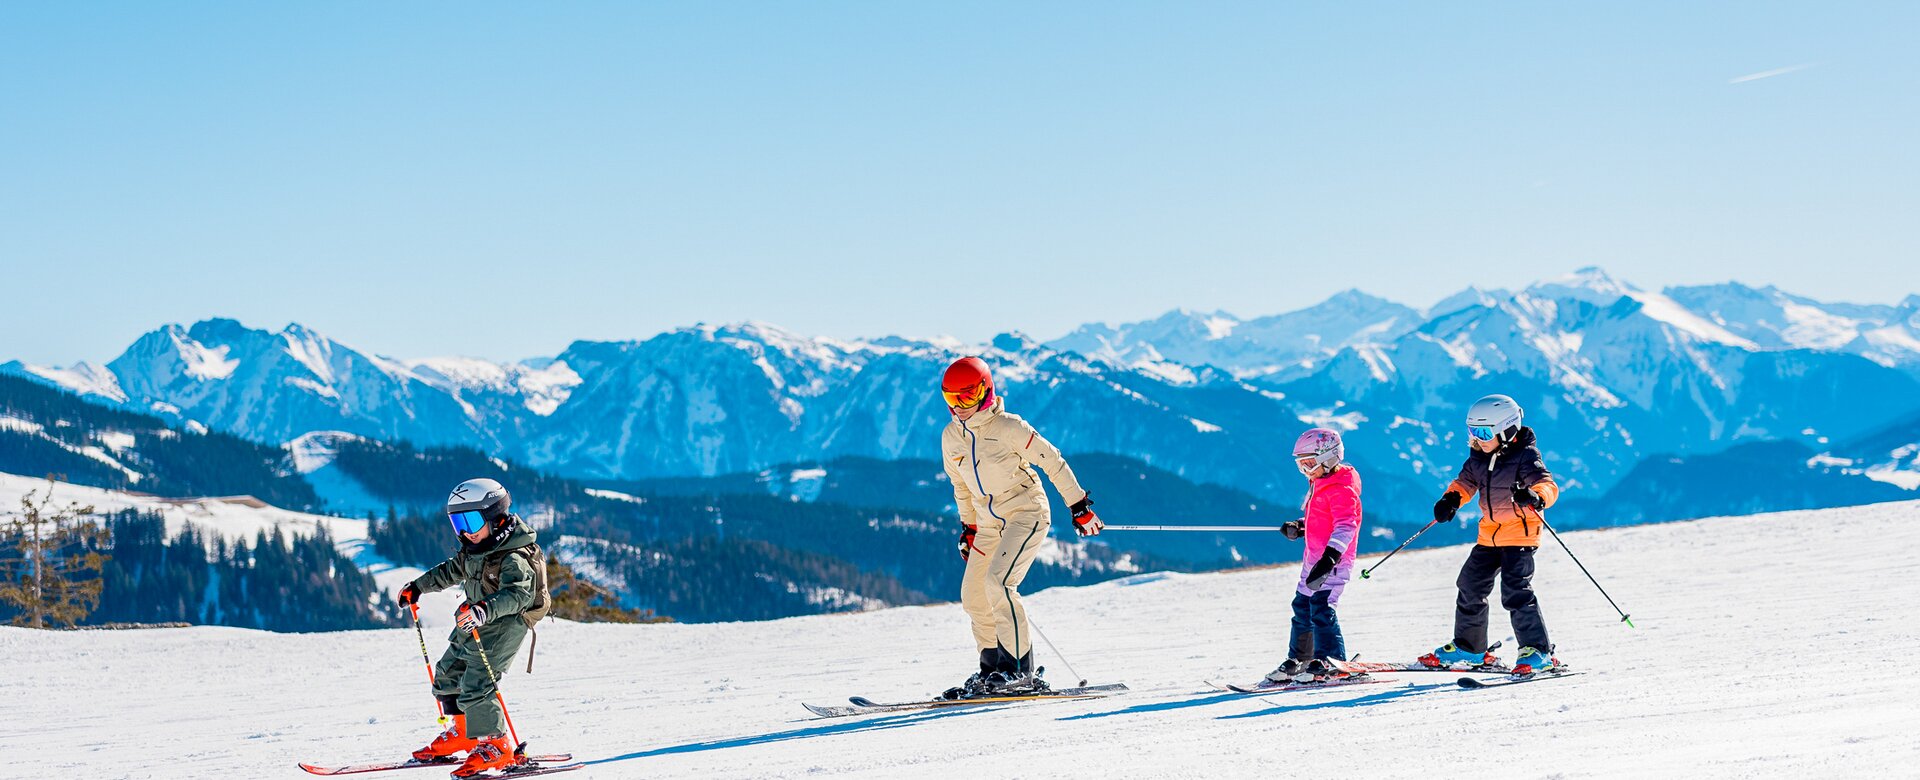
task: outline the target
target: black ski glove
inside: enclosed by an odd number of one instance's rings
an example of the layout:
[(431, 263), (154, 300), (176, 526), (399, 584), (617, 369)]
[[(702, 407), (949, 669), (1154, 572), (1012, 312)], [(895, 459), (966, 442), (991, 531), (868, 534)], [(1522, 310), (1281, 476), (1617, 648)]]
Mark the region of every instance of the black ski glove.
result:
[(958, 547), (960, 553), (964, 561), (968, 559), (974, 548), (974, 542), (977, 532), (977, 526), (963, 524), (963, 530)]
[(1281, 532), (1284, 537), (1292, 541), (1298, 541), (1303, 538), (1305, 533), (1303, 523), (1298, 520), (1284, 522), (1281, 527)]
[(421, 594), (420, 590), (415, 583), (409, 582), (399, 591), (397, 600), (399, 605), (403, 607), (410, 606), (416, 604)]
[(1458, 492), (1449, 491), (1433, 506), (1433, 515), (1436, 522), (1442, 523), (1451, 521), (1463, 502), (1463, 498)]
[(1513, 490), (1513, 498), (1515, 505), (1539, 509), (1543, 503), (1540, 497), (1528, 487), (1516, 483)]
[(1323, 586), (1332, 573), (1342, 557), (1342, 552), (1329, 545), (1309, 571), (1305, 584), (1308, 590), (1317, 591)]

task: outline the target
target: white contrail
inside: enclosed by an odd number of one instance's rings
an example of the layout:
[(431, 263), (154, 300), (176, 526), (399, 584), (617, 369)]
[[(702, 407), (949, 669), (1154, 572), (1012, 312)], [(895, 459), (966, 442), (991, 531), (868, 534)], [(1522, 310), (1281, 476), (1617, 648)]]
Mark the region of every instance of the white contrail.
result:
[(1757, 72), (1737, 77), (1729, 80), (1728, 84), (1737, 84), (1769, 78), (1794, 72), (1814, 67), (1815, 63), (1805, 63), (1796, 65)]

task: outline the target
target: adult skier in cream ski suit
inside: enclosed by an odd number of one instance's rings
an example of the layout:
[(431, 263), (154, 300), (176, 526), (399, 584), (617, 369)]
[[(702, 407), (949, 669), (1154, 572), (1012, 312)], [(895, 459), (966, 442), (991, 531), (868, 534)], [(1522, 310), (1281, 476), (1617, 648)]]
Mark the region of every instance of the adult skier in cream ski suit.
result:
[(1005, 410), (1004, 400), (996, 394), (988, 365), (976, 356), (954, 361), (942, 378), (942, 395), (953, 417), (942, 433), (943, 463), (963, 526), (959, 549), (965, 565), (960, 601), (969, 616), (980, 668), (961, 685), (942, 694), (950, 699), (1047, 691), (1032, 658), (1033, 633), (1018, 588), (1046, 539), (1051, 523), (1049, 504), (1034, 467), (1045, 472), (1069, 508), (1076, 532), (1083, 536), (1097, 535), (1104, 525), (1091, 509), (1092, 499), (1075, 477), (1059, 450), (1022, 418)]

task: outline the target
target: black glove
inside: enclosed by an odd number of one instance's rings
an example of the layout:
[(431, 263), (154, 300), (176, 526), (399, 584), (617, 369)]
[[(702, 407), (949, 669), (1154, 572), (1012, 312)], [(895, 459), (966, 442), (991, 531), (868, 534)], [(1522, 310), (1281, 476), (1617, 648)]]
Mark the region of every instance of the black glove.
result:
[(1322, 556), (1314, 564), (1308, 573), (1305, 585), (1309, 591), (1317, 591), (1323, 586), (1339, 562), (1343, 553), (1329, 545), (1323, 552)]
[(1297, 541), (1303, 538), (1305, 533), (1303, 523), (1298, 520), (1284, 522), (1281, 527), (1281, 532), (1284, 537), (1292, 541)]
[(404, 607), (413, 605), (417, 603), (421, 593), (416, 584), (409, 582), (398, 592), (398, 601), (399, 605)]
[(1433, 515), (1436, 522), (1442, 523), (1451, 521), (1462, 504), (1463, 498), (1458, 492), (1449, 491), (1433, 506)]
[(977, 532), (977, 526), (963, 524), (963, 531), (960, 538), (958, 548), (963, 560), (967, 560), (974, 548), (974, 542)]
[(1090, 508), (1093, 502), (1089, 493), (1069, 508), (1075, 530), (1081, 536), (1091, 536), (1099, 534), (1104, 529), (1104, 524)]
[(1516, 483), (1513, 490), (1513, 498), (1515, 505), (1539, 509), (1543, 503), (1542, 499), (1528, 487)]

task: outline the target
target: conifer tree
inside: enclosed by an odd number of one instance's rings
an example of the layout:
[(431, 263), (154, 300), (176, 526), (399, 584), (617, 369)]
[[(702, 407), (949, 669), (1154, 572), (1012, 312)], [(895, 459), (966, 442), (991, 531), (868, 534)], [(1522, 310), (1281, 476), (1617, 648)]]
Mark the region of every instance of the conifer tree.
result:
[(108, 531), (92, 518), (94, 507), (73, 502), (57, 505), (53, 496), (57, 482), (50, 475), (46, 489), (30, 491), (21, 499), (21, 512), (10, 517), (4, 534), (11, 550), (0, 554), (0, 601), (18, 610), (12, 624), (33, 628), (45, 628), (52, 624), (71, 626), (86, 618), (98, 603), (102, 587), (101, 571), (107, 559)]

